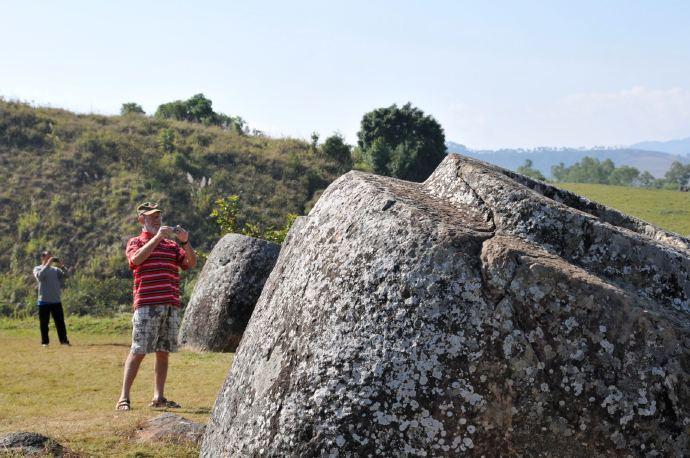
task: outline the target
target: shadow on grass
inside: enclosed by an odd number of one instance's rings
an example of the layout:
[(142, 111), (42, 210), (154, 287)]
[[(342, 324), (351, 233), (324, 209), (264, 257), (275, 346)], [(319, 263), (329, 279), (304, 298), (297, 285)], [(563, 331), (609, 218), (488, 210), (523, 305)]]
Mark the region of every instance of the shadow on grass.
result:
[(210, 415), (211, 411), (211, 408), (205, 408), (185, 409), (184, 408), (179, 412), (182, 413), (195, 414), (206, 415)]
[(125, 343), (93, 343), (89, 344), (86, 344), (82, 346), (89, 347), (108, 347), (112, 346), (119, 347), (131, 347), (131, 344)]

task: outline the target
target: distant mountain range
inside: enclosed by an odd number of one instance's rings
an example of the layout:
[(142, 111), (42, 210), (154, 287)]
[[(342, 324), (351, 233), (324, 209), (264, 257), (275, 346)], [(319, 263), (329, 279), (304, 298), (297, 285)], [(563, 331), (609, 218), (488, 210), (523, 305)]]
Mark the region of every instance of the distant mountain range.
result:
[(533, 166), (539, 170), (547, 177), (551, 177), (551, 167), (563, 162), (567, 167), (587, 156), (602, 160), (611, 159), (617, 166), (628, 165), (643, 171), (647, 171), (656, 177), (662, 178), (673, 162), (690, 163), (690, 138), (663, 142), (644, 142), (625, 148), (594, 148), (590, 149), (558, 148), (546, 147), (529, 149), (472, 150), (461, 144), (450, 142), (445, 143), (449, 152), (457, 153), (476, 158), (514, 171), (528, 159), (532, 160)]
[(683, 155), (687, 156), (690, 155), (690, 137), (682, 139), (672, 140), (664, 142), (656, 141), (649, 141), (637, 143), (630, 146), (630, 148), (662, 152), (678, 155)]

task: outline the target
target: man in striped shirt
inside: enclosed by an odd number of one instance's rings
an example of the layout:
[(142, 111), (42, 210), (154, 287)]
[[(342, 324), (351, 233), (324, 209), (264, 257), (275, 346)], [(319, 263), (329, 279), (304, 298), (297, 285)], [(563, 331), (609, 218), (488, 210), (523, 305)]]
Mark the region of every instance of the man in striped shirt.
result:
[[(177, 352), (177, 335), (179, 327), (178, 310), (180, 306), (179, 267), (185, 270), (195, 267), (197, 258), (189, 242), (189, 234), (186, 230), (161, 225), (161, 210), (155, 202), (147, 202), (137, 207), (138, 220), (142, 227), (141, 235), (129, 239), (126, 249), (126, 255), (134, 277), (134, 305), (132, 343), (130, 352), (125, 363), (122, 392), (116, 406), (116, 410), (130, 410), (130, 390), (141, 363), (147, 353), (156, 353), (154, 398), (148, 406), (175, 408), (180, 405), (165, 398), (164, 389), (167, 376), (169, 352)], [(177, 244), (172, 238), (177, 237)]]

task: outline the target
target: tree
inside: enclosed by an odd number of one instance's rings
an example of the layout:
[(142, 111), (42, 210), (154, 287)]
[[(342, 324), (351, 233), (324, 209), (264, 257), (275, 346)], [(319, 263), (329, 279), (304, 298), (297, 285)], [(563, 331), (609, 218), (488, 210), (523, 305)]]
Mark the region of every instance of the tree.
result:
[(643, 171), (639, 176), (637, 180), (637, 181), (641, 187), (648, 188), (654, 188), (656, 183), (656, 180), (653, 175), (647, 171)]
[(680, 189), (682, 187), (687, 186), (688, 182), (690, 179), (690, 165), (684, 165), (678, 161), (674, 161), (671, 165), (670, 169), (666, 172), (665, 177), (666, 181), (675, 185)]
[(193, 96), (185, 102), (187, 110), (187, 121), (188, 121), (206, 124), (216, 124), (216, 114), (212, 108), (212, 101), (200, 93)]
[(422, 181), (430, 175), (446, 154), (445, 137), (442, 127), (433, 117), (425, 115), (423, 111), (408, 103), (399, 108), (396, 104), (386, 108), (380, 108), (367, 113), (363, 116), (358, 134), (358, 145), (372, 170), (377, 173), (413, 181)]
[(587, 183), (606, 184), (618, 184), (630, 186), (639, 174), (638, 170), (632, 167), (626, 166), (617, 169), (611, 159), (601, 160), (587, 156), (570, 166), (566, 168), (562, 162), (552, 168), (552, 175), (557, 182)]
[(123, 103), (121, 107), (120, 114), (122, 116), (131, 115), (129, 114), (139, 115), (143, 115), (146, 113), (139, 104), (131, 102), (133, 103)]
[(223, 130), (232, 131), (234, 130), (236, 133), (243, 134), (245, 133), (246, 123), (244, 119), (239, 116), (229, 116), (222, 113), (217, 113), (215, 119), (216, 119), (215, 124), (222, 128)]
[(187, 108), (184, 101), (179, 100), (160, 105), (156, 111), (154, 116), (157, 118), (172, 119), (182, 121), (188, 120)]
[(372, 172), (381, 175), (391, 176), (392, 174), (389, 168), (392, 154), (392, 150), (389, 144), (385, 141), (383, 137), (379, 137), (373, 141), (372, 145), (364, 151), (363, 156), (365, 161)]
[(345, 143), (344, 139), (340, 133), (336, 133), (325, 139), (319, 150), (328, 158), (332, 159), (344, 168), (349, 170), (353, 165), (353, 161), (351, 153), (351, 146)]
[(229, 116), (222, 113), (216, 113), (212, 107), (212, 101), (200, 93), (193, 96), (189, 99), (184, 101), (178, 100), (160, 105), (156, 111), (154, 116), (158, 118), (169, 119), (219, 126), (225, 130), (234, 130), (240, 134), (244, 133), (246, 126), (246, 122), (240, 116)]
[(187, 121), (191, 122), (212, 124), (215, 120), (215, 114), (212, 108), (212, 101), (208, 99), (202, 94), (197, 94), (185, 101), (179, 100), (160, 105), (157, 110), (155, 116), (161, 118), (174, 119), (180, 121)]
[(611, 173), (608, 180), (609, 184), (613, 185), (628, 186), (632, 186), (638, 179), (640, 175), (639, 170), (634, 167), (625, 165), (614, 169)]
[(560, 182), (565, 182), (568, 171), (563, 162), (560, 163), (551, 167), (551, 174), (555, 181)]
[(517, 173), (524, 175), (537, 180), (546, 181), (546, 179), (542, 173), (537, 169), (533, 168), (533, 163), (531, 159), (526, 159), (524, 164), (517, 169)]

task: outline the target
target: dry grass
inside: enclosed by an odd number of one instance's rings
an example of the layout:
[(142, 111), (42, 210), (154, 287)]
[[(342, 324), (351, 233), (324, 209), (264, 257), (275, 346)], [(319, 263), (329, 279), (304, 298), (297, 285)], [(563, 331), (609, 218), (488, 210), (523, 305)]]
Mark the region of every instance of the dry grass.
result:
[[(132, 412), (114, 412), (121, 384), (123, 364), (129, 349), (129, 336), (123, 332), (103, 336), (83, 331), (70, 332), (71, 348), (52, 343), (48, 348), (41, 347), (37, 321), (33, 329), (27, 329), (29, 323), (21, 322), (19, 326), (12, 326), (6, 320), (0, 327), (0, 347), (4, 348), (0, 363), (0, 434), (15, 431), (33, 431), (49, 436), (78, 453), (91, 456), (198, 456), (198, 448), (188, 445), (139, 443), (132, 439), (134, 430), (145, 421), (161, 414), (160, 410), (152, 410), (147, 407), (153, 388), (153, 359), (150, 355), (144, 361), (132, 391)], [(190, 420), (206, 423), (217, 393), (232, 362), (232, 354), (201, 354), (185, 351), (171, 356), (166, 396), (179, 402), (184, 407), (174, 411)], [(51, 324), (51, 340), (57, 340)], [(68, 333), (71, 324), (68, 317)]]

